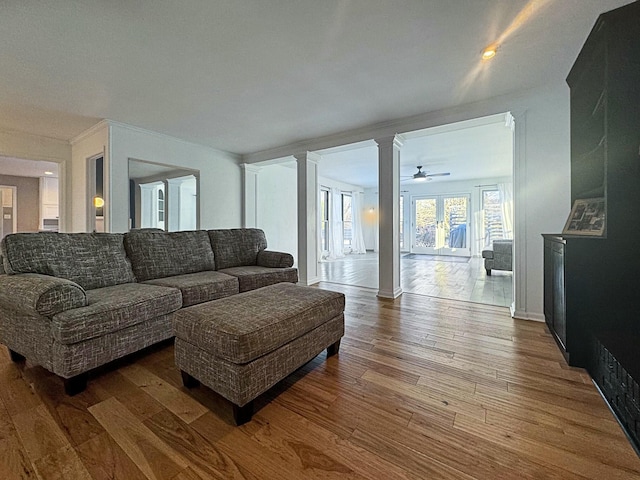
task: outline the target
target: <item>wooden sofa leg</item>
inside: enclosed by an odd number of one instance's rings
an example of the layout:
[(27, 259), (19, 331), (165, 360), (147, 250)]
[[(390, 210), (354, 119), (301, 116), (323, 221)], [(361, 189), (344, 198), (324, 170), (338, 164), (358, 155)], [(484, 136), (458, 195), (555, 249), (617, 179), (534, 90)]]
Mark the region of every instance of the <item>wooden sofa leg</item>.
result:
[(335, 355), (338, 353), (340, 345), (340, 339), (333, 344), (328, 347), (327, 348), (327, 357), (330, 357)]
[(200, 381), (195, 378), (187, 373), (181, 370), (181, 373), (183, 384), (186, 388), (194, 388), (199, 386), (200, 385)]
[(87, 381), (87, 373), (83, 373), (70, 378), (64, 379), (64, 385), (65, 393), (70, 396), (73, 396), (80, 393), (86, 389)]
[(26, 360), (24, 356), (10, 349), (9, 348), (10, 359), (14, 362), (16, 363), (23, 362)]
[(253, 411), (253, 401), (251, 401), (245, 405), (241, 407), (233, 403), (233, 414), (236, 425), (240, 426), (250, 421), (252, 417)]
[(487, 276), (491, 276), (491, 269), (486, 269), (486, 272)]

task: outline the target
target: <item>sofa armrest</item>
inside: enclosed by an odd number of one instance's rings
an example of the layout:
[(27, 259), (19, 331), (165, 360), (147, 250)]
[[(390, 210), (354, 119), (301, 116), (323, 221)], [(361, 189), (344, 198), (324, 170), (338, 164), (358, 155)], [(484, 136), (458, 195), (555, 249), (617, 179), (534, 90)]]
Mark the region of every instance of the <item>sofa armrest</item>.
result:
[(85, 290), (78, 284), (69, 280), (46, 275), (26, 273), (11, 275), (0, 275), (0, 306), (31, 314), (36, 314), (49, 317), (65, 310), (86, 306), (87, 302)]
[(256, 263), (258, 266), (274, 268), (281, 268), (292, 267), (294, 262), (293, 256), (291, 254), (287, 253), (272, 251), (265, 250), (261, 250), (258, 254)]

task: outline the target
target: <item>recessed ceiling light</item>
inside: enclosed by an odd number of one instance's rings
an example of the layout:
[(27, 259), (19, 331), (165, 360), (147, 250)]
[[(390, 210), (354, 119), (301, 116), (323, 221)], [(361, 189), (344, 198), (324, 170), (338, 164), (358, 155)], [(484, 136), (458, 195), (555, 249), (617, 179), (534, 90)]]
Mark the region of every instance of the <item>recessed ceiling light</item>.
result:
[(53, 175), (53, 172), (51, 171), (45, 171), (44, 174), (47, 175)]
[(498, 46), (488, 46), (482, 53), (482, 59), (484, 60), (488, 60), (492, 58), (496, 55), (497, 47)]

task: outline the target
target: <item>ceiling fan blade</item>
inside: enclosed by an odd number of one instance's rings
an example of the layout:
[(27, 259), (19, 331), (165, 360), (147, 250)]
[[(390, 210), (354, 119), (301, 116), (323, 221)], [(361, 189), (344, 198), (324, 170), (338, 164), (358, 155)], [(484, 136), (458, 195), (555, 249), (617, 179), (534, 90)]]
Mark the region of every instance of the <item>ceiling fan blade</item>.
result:
[(444, 172), (440, 173), (428, 174), (425, 176), (429, 177), (444, 176), (449, 176), (450, 174), (450, 172)]

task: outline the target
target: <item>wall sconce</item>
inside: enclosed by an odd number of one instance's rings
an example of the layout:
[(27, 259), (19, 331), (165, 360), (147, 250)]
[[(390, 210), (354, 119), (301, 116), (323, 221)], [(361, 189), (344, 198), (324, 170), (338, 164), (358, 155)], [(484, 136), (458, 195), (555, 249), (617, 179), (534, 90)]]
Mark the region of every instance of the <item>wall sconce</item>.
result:
[(375, 209), (372, 207), (369, 208), (369, 213), (374, 213)]
[(104, 206), (105, 202), (103, 198), (99, 196), (95, 196), (94, 198), (93, 196), (93, 206), (96, 208), (100, 208)]

